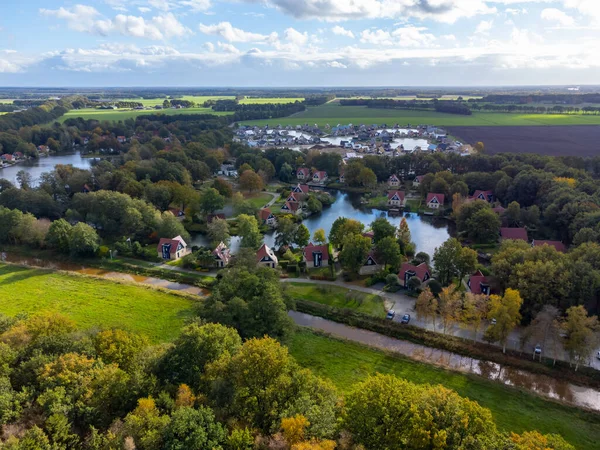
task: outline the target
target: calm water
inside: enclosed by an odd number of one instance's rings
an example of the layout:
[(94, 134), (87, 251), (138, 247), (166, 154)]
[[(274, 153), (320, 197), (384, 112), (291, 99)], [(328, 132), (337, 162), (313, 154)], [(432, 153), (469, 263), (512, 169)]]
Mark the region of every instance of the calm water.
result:
[[(414, 150), (417, 146), (425, 150), (429, 144), (426, 139), (412, 138), (394, 138), (390, 145), (392, 149), (396, 149), (402, 144), (405, 150)], [(321, 137), (321, 141), (334, 145), (339, 146), (341, 141), (348, 141), (353, 138), (350, 136), (339, 137), (329, 136)], [(288, 136), (311, 138), (311, 134), (300, 132), (295, 130), (288, 131)], [(387, 130), (391, 133), (398, 131), (401, 133), (407, 133), (412, 130), (404, 129), (397, 130)]]
[(84, 158), (78, 153), (71, 153), (69, 154), (63, 154), (55, 156), (42, 157), (37, 160), (32, 162), (22, 163), (0, 169), (0, 177), (8, 180), (17, 185), (16, 176), (20, 170), (24, 170), (32, 176), (34, 184), (37, 184), (42, 173), (54, 170), (55, 165), (61, 164), (65, 165), (70, 164), (77, 168), (84, 169), (89, 169), (94, 158)]
[(543, 375), (536, 374), (486, 361), (479, 360), (450, 352), (429, 347), (385, 336), (371, 331), (355, 328), (318, 317), (290, 310), (289, 314), (297, 325), (306, 327), (325, 332), (330, 335), (406, 356), (410, 358), (432, 364), (456, 371), (473, 374), (511, 386), (527, 390), (541, 396), (562, 401), (574, 405), (600, 411), (600, 392), (594, 389), (575, 385)]
[[(328, 236), (334, 221), (340, 216), (357, 220), (365, 224), (365, 228), (378, 217), (386, 217), (394, 226), (398, 227), (403, 216), (389, 216), (387, 212), (369, 208), (365, 208), (360, 205), (360, 196), (340, 191), (331, 191), (336, 200), (332, 206), (324, 208), (320, 214), (311, 216), (303, 221), (312, 236), (317, 229), (323, 228)], [(450, 237), (449, 225), (446, 220), (423, 216), (413, 213), (404, 213), (411, 232), (412, 240), (417, 244), (417, 251), (423, 251), (432, 256), (435, 249)], [(208, 246), (208, 241), (205, 236), (195, 235), (191, 245)], [(266, 234), (264, 241), (270, 246), (274, 245), (275, 233)], [(234, 253), (239, 247), (239, 238), (232, 237), (231, 248)]]

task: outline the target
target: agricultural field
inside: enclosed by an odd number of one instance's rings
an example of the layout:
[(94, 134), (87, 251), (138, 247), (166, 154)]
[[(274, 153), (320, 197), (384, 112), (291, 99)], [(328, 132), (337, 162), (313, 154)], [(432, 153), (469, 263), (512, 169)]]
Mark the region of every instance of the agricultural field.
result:
[[(235, 96), (189, 96), (173, 97), (169, 96), (168, 98), (171, 99), (185, 100), (192, 101), (200, 105), (209, 100), (235, 99)], [(162, 106), (164, 101), (167, 97), (160, 97), (162, 98), (149, 99), (133, 98), (123, 99), (119, 99), (119, 101), (132, 102), (137, 102), (149, 107), (153, 107), (158, 105)]]
[(193, 301), (186, 297), (132, 284), (121, 283), (84, 276), (9, 265), (0, 265), (0, 313), (12, 316), (21, 313), (59, 312), (71, 318), (83, 329), (95, 327), (118, 327), (143, 334), (156, 343), (172, 340), (178, 335), (186, 319), (192, 316)]
[(380, 296), (354, 291), (350, 292), (347, 288), (335, 286), (291, 282), (286, 284), (286, 290), (291, 297), (315, 302), (339, 308), (345, 308), (382, 318), (386, 316), (386, 311), (383, 300)]
[(470, 116), (466, 116), (428, 111), (415, 111), (369, 108), (361, 106), (342, 106), (338, 103), (333, 102), (316, 107), (311, 107), (304, 111), (289, 117), (270, 120), (262, 120), (242, 122), (247, 125), (291, 125), (316, 124), (321, 128), (327, 124), (334, 126), (338, 124), (384, 124), (393, 125), (397, 123), (401, 125), (431, 124), (444, 127), (457, 126), (529, 126), (552, 125), (600, 125), (600, 116), (567, 114), (551, 115), (497, 113), (477, 112)]
[(558, 433), (579, 449), (597, 449), (600, 426), (600, 416), (556, 403), (504, 385), (478, 377), (449, 371), (405, 358), (394, 356), (356, 344), (323, 336), (306, 330), (295, 332), (288, 345), (291, 353), (301, 365), (311, 369), (319, 375), (330, 379), (343, 393), (351, 390), (354, 384), (375, 373), (392, 374), (418, 384), (426, 383), (435, 385), (439, 384), (451, 389), (491, 410), (498, 428), (505, 431), (521, 432), (536, 429), (543, 433)]
[(12, 99), (0, 99), (0, 104), (12, 104), (14, 100)]
[(268, 103), (277, 104), (282, 104), (293, 103), (297, 101), (301, 102), (305, 99), (303, 98), (260, 98), (248, 97), (250, 98), (245, 98), (238, 103), (243, 104), (270, 104)]
[(167, 115), (188, 114), (203, 114), (228, 115), (232, 113), (226, 112), (215, 112), (210, 108), (198, 108), (154, 110), (134, 110), (130, 109), (110, 110), (104, 110), (89, 108), (88, 109), (74, 110), (69, 111), (58, 120), (62, 123), (70, 118), (76, 118), (81, 117), (86, 120), (93, 119), (100, 120), (115, 121), (124, 120), (137, 117), (141, 115), (156, 114), (158, 113)]
[(453, 135), (471, 144), (480, 141), (484, 143), (486, 152), (491, 154), (504, 152), (519, 153), (533, 153), (554, 156), (574, 156), (587, 157), (598, 156), (600, 152), (598, 145), (600, 138), (600, 126), (561, 126), (533, 127), (529, 126), (497, 127), (491, 126), (451, 127), (447, 130)]

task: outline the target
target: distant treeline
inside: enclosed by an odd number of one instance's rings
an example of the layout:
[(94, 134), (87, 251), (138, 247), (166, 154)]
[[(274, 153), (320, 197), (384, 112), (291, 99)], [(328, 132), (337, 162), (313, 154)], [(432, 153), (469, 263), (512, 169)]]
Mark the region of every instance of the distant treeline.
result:
[(21, 109), (17, 106), (12, 104), (0, 104), (0, 112), (12, 112), (18, 109)]
[(144, 105), (143, 104), (139, 102), (125, 101), (120, 101), (115, 104), (118, 108), (132, 108), (141, 107)]
[(488, 103), (484, 104), (474, 103), (470, 103), (469, 107), (474, 110), (479, 111), (497, 112), (516, 113), (539, 114), (562, 114), (566, 113), (575, 114), (591, 114), (596, 115), (600, 113), (600, 107), (588, 106), (580, 107), (563, 105), (545, 106), (536, 106), (524, 104), (494, 104)]
[(296, 103), (282, 104), (258, 104), (238, 105), (233, 116), (233, 121), (272, 119), (286, 117), (306, 110), (306, 106), (300, 102), (294, 102)]
[(0, 131), (17, 130), (22, 127), (27, 126), (39, 125), (48, 123), (62, 116), (71, 109), (72, 105), (68, 102), (60, 100), (61, 101), (51, 101), (37, 107), (31, 108), (26, 111), (0, 116)]
[(463, 115), (471, 115), (472, 113), (469, 107), (464, 103), (456, 101), (441, 101), (435, 100), (431, 101), (421, 100), (403, 100), (381, 99), (341, 99), (339, 103), (343, 106), (365, 106), (369, 108), (390, 109), (425, 110), (434, 110), (438, 112)]
[(468, 100), (471, 102), (482, 102), (500, 104), (514, 103), (518, 104), (537, 103), (560, 103), (574, 105), (586, 103), (600, 103), (600, 93), (590, 93), (586, 94), (550, 94), (528, 95), (521, 94), (513, 95), (498, 94), (485, 96), (480, 100)]
[(307, 106), (318, 106), (326, 103), (336, 98), (336, 96), (332, 94), (328, 95), (313, 95), (306, 98), (305, 97), (304, 104)]

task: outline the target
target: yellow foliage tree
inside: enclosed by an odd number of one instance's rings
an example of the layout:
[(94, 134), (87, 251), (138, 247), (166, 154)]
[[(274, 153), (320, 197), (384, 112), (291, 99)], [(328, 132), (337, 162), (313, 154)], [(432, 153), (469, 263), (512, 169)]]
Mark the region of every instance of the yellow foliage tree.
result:
[(503, 352), (506, 352), (506, 343), (511, 331), (518, 325), (521, 319), (520, 309), (523, 301), (520, 295), (519, 291), (510, 288), (505, 291), (504, 297), (493, 295), (490, 298), (490, 309), (488, 314), (488, 318), (497, 320), (496, 323), (489, 328), (486, 332), (487, 338), (493, 341), (500, 342), (503, 347)]
[(291, 446), (302, 441), (304, 437), (306, 429), (310, 424), (307, 418), (302, 415), (295, 415), (297, 416), (282, 419), (281, 426), (285, 440)]
[(189, 386), (185, 384), (181, 384), (177, 391), (175, 403), (177, 407), (193, 407), (196, 400), (196, 398)]
[(577, 183), (576, 179), (572, 178), (564, 177), (556, 177), (555, 176), (554, 181), (558, 183), (563, 183), (568, 185), (570, 187), (574, 189)]

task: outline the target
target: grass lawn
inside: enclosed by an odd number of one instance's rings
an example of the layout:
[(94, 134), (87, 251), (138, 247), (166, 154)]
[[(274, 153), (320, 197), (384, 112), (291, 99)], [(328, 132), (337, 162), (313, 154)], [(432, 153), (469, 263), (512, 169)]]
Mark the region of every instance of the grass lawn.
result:
[[(600, 430), (600, 416), (558, 404), (524, 392), (478, 377), (448, 371), (404, 358), (394, 356), (356, 344), (329, 338), (306, 330), (302, 330), (294, 334), (289, 344), (290, 352), (302, 366), (310, 368), (318, 374), (332, 380), (343, 393), (350, 390), (355, 383), (374, 373), (393, 374), (415, 383), (440, 384), (451, 389), (491, 410), (496, 423), (501, 430), (519, 432), (536, 429), (543, 433), (558, 433), (579, 449), (597, 449)], [(391, 393), (397, 395), (402, 393)]]
[(201, 107), (199, 108), (152, 110), (133, 110), (129, 109), (113, 110), (102, 110), (93, 108), (89, 108), (77, 110), (72, 110), (68, 112), (59, 119), (61, 123), (70, 118), (76, 118), (81, 117), (86, 120), (91, 119), (113, 121), (124, 120), (142, 115), (155, 114), (175, 115), (180, 114), (203, 114), (226, 115), (231, 114), (227, 112), (215, 112), (210, 108), (205, 108)]
[(316, 124), (323, 128), (327, 123), (333, 126), (339, 124), (384, 124), (393, 125), (397, 123), (403, 125), (434, 124), (438, 126), (525, 126), (548, 125), (600, 125), (600, 116), (567, 114), (553, 115), (525, 114), (515, 114), (476, 112), (469, 116), (465, 116), (427, 111), (415, 111), (369, 108), (361, 106), (342, 106), (338, 103), (333, 102), (316, 107), (310, 107), (305, 111), (286, 118), (243, 122), (244, 124), (259, 125), (294, 125)]
[(263, 192), (259, 193), (253, 193), (248, 195), (244, 195), (247, 201), (255, 208), (260, 209), (272, 199), (272, 195), (268, 193)]
[(94, 327), (117, 327), (147, 335), (155, 343), (169, 341), (178, 336), (186, 318), (192, 315), (192, 301), (185, 297), (145, 287), (39, 269), (33, 269), (0, 264), (0, 313), (13, 316), (19, 313), (37, 314), (43, 312), (59, 312), (71, 318), (83, 329)]
[(386, 194), (385, 196), (378, 196), (369, 198), (367, 203), (366, 206), (372, 208), (383, 208), (387, 206), (388, 199)]
[(349, 292), (349, 289), (337, 286), (290, 282), (286, 284), (288, 293), (293, 297), (341, 308), (346, 308), (356, 310), (363, 313), (379, 317), (385, 317), (386, 313), (383, 299), (376, 295), (355, 291)]

